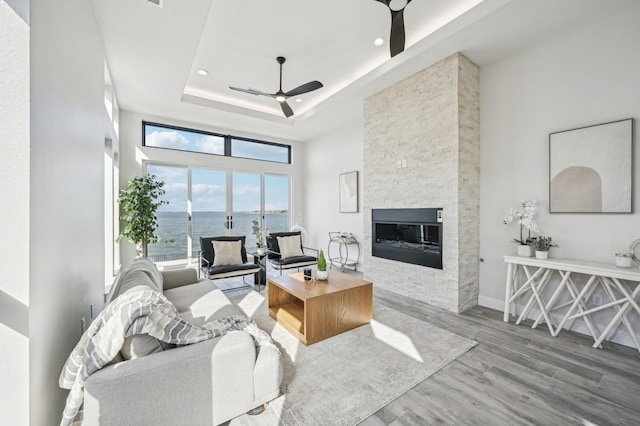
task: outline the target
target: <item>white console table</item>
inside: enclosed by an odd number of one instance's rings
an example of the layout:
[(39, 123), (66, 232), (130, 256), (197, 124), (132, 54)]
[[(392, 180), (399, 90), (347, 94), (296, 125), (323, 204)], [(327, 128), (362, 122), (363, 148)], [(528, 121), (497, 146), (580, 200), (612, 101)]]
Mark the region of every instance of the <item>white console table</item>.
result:
[[(563, 327), (568, 329), (576, 319), (583, 318), (594, 339), (593, 347), (596, 348), (622, 324), (625, 326), (638, 350), (640, 351), (639, 337), (635, 332), (627, 316), (634, 311), (640, 314), (639, 298), (640, 294), (640, 268), (620, 268), (609, 264), (561, 259), (539, 259), (531, 257), (511, 256), (503, 256), (508, 267), (505, 294), (504, 322), (508, 322), (516, 301), (520, 298), (529, 297), (523, 310), (517, 319), (516, 325), (526, 318), (535, 306), (541, 311), (531, 327), (535, 328), (544, 319), (551, 334), (555, 337)], [(592, 312), (615, 309), (615, 315), (601, 332), (591, 317)], [(600, 286), (610, 301), (599, 306), (589, 307), (589, 301), (593, 292)], [(550, 278), (556, 273), (560, 276), (560, 280), (546, 294), (551, 294), (546, 301), (543, 297), (543, 292), (550, 282)], [(554, 311), (569, 306), (560, 323), (556, 324), (550, 314)], [(576, 274), (583, 274), (590, 277), (580, 290), (572, 278)], [(569, 301), (559, 303), (562, 293), (569, 293)], [(524, 280), (519, 279), (524, 275)]]

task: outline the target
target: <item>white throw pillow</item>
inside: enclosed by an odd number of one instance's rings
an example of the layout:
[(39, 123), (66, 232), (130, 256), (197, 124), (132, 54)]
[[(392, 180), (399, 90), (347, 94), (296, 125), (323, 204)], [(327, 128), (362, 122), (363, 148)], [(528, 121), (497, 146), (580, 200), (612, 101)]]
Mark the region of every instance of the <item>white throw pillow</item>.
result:
[(282, 259), (298, 256), (303, 256), (304, 254), (301, 247), (301, 242), (300, 235), (293, 235), (295, 236), (277, 237), (278, 244), (280, 251)]
[(234, 241), (217, 241), (212, 241), (214, 252), (214, 261), (213, 266), (222, 266), (243, 264), (241, 253), (242, 242), (240, 240)]

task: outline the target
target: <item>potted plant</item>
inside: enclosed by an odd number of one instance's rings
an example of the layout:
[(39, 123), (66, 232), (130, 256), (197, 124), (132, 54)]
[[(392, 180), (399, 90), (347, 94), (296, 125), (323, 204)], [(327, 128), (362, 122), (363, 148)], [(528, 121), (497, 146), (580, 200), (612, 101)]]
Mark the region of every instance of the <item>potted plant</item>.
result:
[(536, 258), (542, 259), (546, 259), (548, 256), (548, 252), (551, 247), (558, 247), (558, 245), (552, 243), (552, 237), (543, 236), (539, 236), (534, 239), (534, 246), (536, 250)]
[(258, 219), (254, 218), (252, 221), (252, 233), (256, 238), (256, 250), (259, 255), (263, 255), (266, 250), (266, 240), (269, 236), (268, 230), (262, 230), (259, 223)]
[[(512, 208), (508, 210), (503, 220), (504, 224), (508, 224), (517, 219), (517, 222), (520, 226), (520, 230), (519, 239), (514, 237), (513, 241), (518, 243), (518, 255), (531, 257), (533, 254), (533, 245), (536, 238), (531, 236), (531, 233), (539, 233), (540, 231), (537, 224), (534, 219), (535, 213), (537, 212), (536, 199), (524, 201), (520, 209), (516, 209)], [(526, 228), (528, 232), (526, 239), (524, 237), (524, 229)]]
[(145, 177), (137, 176), (128, 183), (127, 187), (120, 190), (118, 202), (121, 206), (124, 213), (120, 219), (127, 224), (115, 241), (120, 241), (126, 237), (134, 244), (139, 255), (146, 257), (148, 253), (148, 243), (156, 243), (161, 240), (155, 233), (158, 226), (156, 213), (159, 206), (169, 202), (157, 199), (166, 193), (163, 189), (164, 181), (156, 181), (156, 175), (146, 175)]
[(322, 249), (319, 250), (319, 251), (317, 263), (318, 269), (316, 274), (316, 278), (319, 280), (327, 280), (328, 278), (328, 272), (326, 269), (327, 266), (325, 257), (324, 253)]

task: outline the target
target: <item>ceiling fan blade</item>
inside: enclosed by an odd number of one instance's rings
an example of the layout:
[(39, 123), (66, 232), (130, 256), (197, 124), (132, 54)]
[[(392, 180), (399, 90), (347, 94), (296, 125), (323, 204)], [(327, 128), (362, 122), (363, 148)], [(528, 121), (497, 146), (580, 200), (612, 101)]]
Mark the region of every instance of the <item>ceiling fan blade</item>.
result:
[(281, 106), (283, 112), (287, 118), (288, 118), (294, 115), (294, 114), (291, 108), (287, 103), (286, 101), (282, 101), (284, 102), (279, 102)]
[(404, 19), (403, 15), (404, 9), (397, 11), (391, 11), (392, 19), (391, 29), (390, 36), (390, 51), (391, 57), (393, 57), (400, 53), (404, 51), (405, 43), (405, 32)]
[(293, 89), (284, 95), (288, 97), (295, 96), (310, 92), (319, 89), (323, 87), (322, 83), (318, 81), (312, 81)]
[(229, 86), (230, 89), (258, 96), (258, 95), (270, 97), (275, 97), (275, 94), (271, 94), (255, 90), (256, 89), (246, 89)]
[(247, 89), (229, 86), (229, 89), (258, 96), (265, 96), (273, 98), (280, 103), (281, 108), (285, 116), (288, 118), (294, 115), (294, 112), (286, 101), (287, 98), (291, 96), (296, 96), (316, 90), (323, 87), (323, 84), (318, 81), (312, 81), (302, 85), (286, 93), (282, 92), (282, 68), (287, 58), (280, 56), (276, 58), (276, 60), (280, 67), (280, 88), (277, 93), (272, 94), (259, 91), (251, 88)]

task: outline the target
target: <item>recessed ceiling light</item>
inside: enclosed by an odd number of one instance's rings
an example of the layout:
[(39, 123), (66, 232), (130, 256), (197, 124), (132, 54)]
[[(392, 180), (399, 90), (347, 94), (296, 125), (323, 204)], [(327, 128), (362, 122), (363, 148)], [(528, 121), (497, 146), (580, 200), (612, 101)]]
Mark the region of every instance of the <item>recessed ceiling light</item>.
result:
[(380, 46), (384, 43), (384, 39), (380, 37), (379, 37), (374, 40), (374, 45), (376, 46)]
[(399, 11), (403, 9), (407, 6), (408, 2), (407, 0), (391, 0), (389, 4), (389, 8), (393, 11)]
[(303, 101), (302, 98), (297, 98), (294, 100), (298, 103), (301, 103)]
[(198, 69), (197, 73), (204, 76), (208, 75), (208, 71), (204, 69)]

